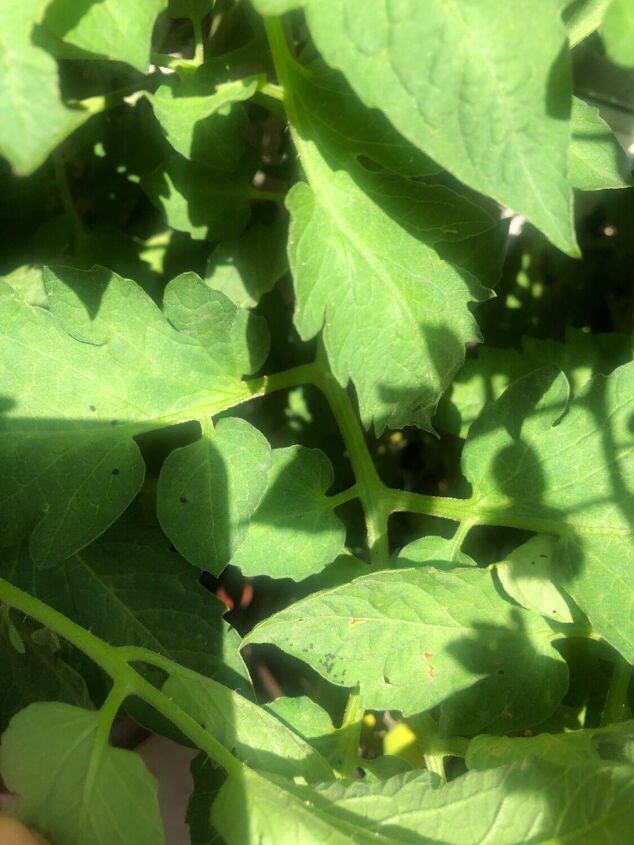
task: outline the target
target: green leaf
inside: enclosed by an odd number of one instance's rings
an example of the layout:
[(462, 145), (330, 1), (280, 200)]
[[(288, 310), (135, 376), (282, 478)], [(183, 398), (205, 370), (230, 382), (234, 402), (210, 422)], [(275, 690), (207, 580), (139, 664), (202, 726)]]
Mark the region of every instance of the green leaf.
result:
[(266, 705), (267, 709), (324, 756), (337, 772), (350, 773), (343, 770), (350, 767), (352, 761), (359, 760), (359, 764), (365, 763), (358, 755), (358, 750), (360, 731), (360, 722), (364, 713), (360, 707), (348, 720), (344, 717), (344, 722), (339, 728), (335, 728), (328, 713), (311, 699), (306, 696), (288, 697), (282, 696)]
[(609, 58), (617, 64), (629, 67), (634, 66), (634, 8), (629, 0), (612, 0), (604, 18), (600, 31)]
[(630, 622), (634, 595), (629, 574), (634, 563), (632, 500), (634, 488), (634, 432), (632, 425), (634, 402), (634, 362), (620, 367), (607, 377), (594, 377), (567, 406), (569, 387), (566, 377), (554, 368), (542, 369), (514, 383), (499, 400), (487, 407), (471, 427), (462, 458), (463, 471), (473, 488), (473, 514), (512, 514), (514, 525), (561, 535), (554, 562), (561, 584), (588, 616), (594, 628), (629, 660), (634, 660), (634, 625)]
[(128, 845), (132, 842), (142, 845), (162, 845), (164, 837), (157, 799), (157, 784), (135, 753), (109, 747), (100, 724), (100, 714), (61, 703), (35, 703), (14, 717), (3, 736), (0, 751), (0, 771), (9, 788), (18, 794), (18, 814), (25, 823), (35, 828), (57, 845)]
[(632, 185), (631, 166), (625, 153), (609, 127), (602, 119), (597, 109), (574, 97), (572, 115), (572, 140), (570, 150), (570, 178), (573, 185), (577, 188), (588, 191), (628, 187)]
[(564, 768), (534, 760), (481, 772), (471, 772), (437, 788), (432, 788), (422, 772), (392, 778), (384, 783), (351, 782), (335, 782), (316, 791), (299, 787), (294, 790), (308, 799), (312, 797), (318, 808), (342, 819), (352, 818), (369, 831), (387, 834), (412, 845), (479, 845), (484, 842), (503, 842), (507, 845), (564, 842), (586, 843), (598, 841), (616, 845), (627, 840), (634, 815), (634, 775), (631, 766), (609, 766), (599, 763)]
[[(433, 0), (422, 5), (410, 1), (397, 5), (368, 4), (362, 0), (304, 0), (308, 23), (314, 41), (327, 63), (343, 72), (365, 105), (382, 109), (399, 132), (462, 182), (524, 215), (564, 252), (578, 256), (572, 217), (572, 194), (567, 178), (571, 84), (566, 32), (553, 4), (528, 0), (519, 7), (488, 0), (455, 3)], [(258, 7), (266, 12), (266, 1)]]
[(600, 759), (592, 740), (593, 731), (578, 730), (561, 734), (545, 733), (530, 737), (496, 737), (484, 735), (477, 736), (470, 741), (467, 752), (466, 761), (467, 767), (472, 770), (489, 770), (531, 757), (562, 767), (577, 765)]
[(538, 368), (552, 364), (559, 366), (568, 376), (573, 396), (589, 381), (593, 374), (608, 373), (617, 366), (632, 359), (631, 339), (625, 334), (606, 334), (592, 335), (575, 329), (567, 328), (565, 343), (528, 337), (522, 338), (521, 351), (482, 346), (478, 350), (477, 357), (470, 357), (454, 381), (450, 390), (441, 402), (434, 423), (447, 431), (466, 437), (470, 426), (488, 402), (499, 397), (512, 382)]
[(568, 33), (571, 46), (576, 46), (593, 32), (599, 28), (612, 0), (573, 0), (564, 11), (564, 20)]
[[(353, 378), (364, 423), (379, 432), (386, 426), (398, 428), (411, 423), (428, 428), (436, 403), (464, 358), (464, 344), (480, 337), (467, 303), (487, 297), (485, 292), (470, 275), (465, 278), (424, 243), (459, 237), (490, 227), (491, 221), (481, 210), (442, 186), (430, 186), (385, 174), (372, 174), (342, 156), (347, 169), (333, 169), (323, 157), (317, 143), (325, 148), (333, 141), (320, 135), (317, 141), (301, 140), (301, 157), (310, 185), (297, 183), (286, 198), (291, 217), (289, 255), (296, 295), (295, 325), (304, 340), (314, 337), (321, 330), (334, 376), (343, 385)], [(399, 361), (399, 368), (385, 368), (385, 348)], [(446, 208), (451, 206), (455, 198), (455, 223), (447, 224)], [(309, 136), (320, 129), (306, 111)], [(468, 216), (464, 225), (458, 221), (465, 212)]]
[(166, 313), (178, 332), (139, 286), (103, 268), (82, 271), (61, 268), (46, 271), (45, 279), (51, 311), (31, 307), (13, 295), (8, 286), (0, 286), (1, 313), (0, 346), (0, 394), (8, 405), (0, 421), (0, 518), (3, 523), (3, 544), (10, 545), (30, 533), (30, 553), (37, 563), (49, 566), (69, 556), (101, 534), (131, 502), (143, 482), (144, 465), (133, 437), (141, 432), (201, 416), (203, 407), (211, 414), (215, 402), (220, 409), (245, 392), (239, 376), (260, 366), (266, 345), (266, 328), (190, 273), (171, 281), (165, 293)]
[(214, 250), (209, 258), (205, 273), (205, 282), (212, 288), (220, 291), (238, 305), (245, 308), (255, 306), (264, 294), (270, 291), (288, 269), (288, 262), (286, 254), (287, 234), (287, 225), (285, 221), (279, 220), (268, 226), (257, 223), (238, 240), (221, 242)]
[(43, 50), (34, 46), (31, 40), (33, 26), (41, 20), (47, 0), (5, 0), (0, 7), (0, 112), (3, 116), (0, 126), (0, 154), (7, 158), (17, 175), (28, 175), (38, 168), (59, 143), (90, 116), (90, 112), (80, 109), (69, 109), (63, 104), (60, 93), (56, 62)]
[(331, 144), (344, 148), (357, 159), (368, 159), (381, 167), (400, 175), (421, 177), (437, 173), (441, 168), (398, 133), (380, 110), (367, 108), (352, 91), (344, 76), (320, 62), (314, 62), (309, 66), (310, 76), (300, 75), (293, 78), (292, 97), (301, 101), (303, 109), (311, 114), (315, 137), (331, 139)]
[(242, 777), (230, 776), (221, 789), (213, 805), (211, 815), (212, 823), (227, 845), (242, 845), (253, 842), (263, 845), (346, 845), (353, 842), (357, 845), (396, 845), (397, 839), (367, 831), (357, 825), (355, 819), (338, 818), (312, 803), (313, 791), (305, 792), (297, 790), (291, 782), (269, 780), (246, 768)]
[(269, 642), (307, 663), (331, 682), (343, 686), (360, 686), (361, 699), (367, 709), (398, 709), (405, 715), (428, 709), (444, 702), (443, 726), (449, 734), (483, 729), (502, 730), (539, 723), (555, 708), (565, 691), (568, 677), (565, 664), (550, 643), (557, 636), (540, 617), (511, 606), (501, 599), (488, 572), (473, 568), (448, 572), (426, 567), (414, 570), (390, 570), (359, 578), (348, 585), (311, 595), (259, 623), (242, 643)]
[(613, 752), (615, 748), (621, 751), (625, 750), (631, 741), (634, 728), (634, 722), (627, 721), (600, 728), (575, 730), (559, 734), (543, 733), (529, 737), (495, 737), (484, 735), (473, 738), (469, 743), (466, 758), (467, 768), (480, 770), (491, 769), (530, 757), (561, 766), (579, 765), (592, 760), (598, 760), (606, 756), (605, 752)]
[(169, 226), (176, 230), (189, 233), (194, 239), (232, 239), (240, 235), (248, 220), (250, 208), (249, 203), (252, 193), (250, 168), (245, 165), (237, 171), (230, 173), (211, 168), (175, 155), (166, 162), (151, 172), (141, 177), (140, 184), (150, 199), (163, 213)]
[(6, 276), (0, 277), (0, 281), (11, 287), (16, 294), (28, 304), (34, 306), (38, 306), (42, 308), (48, 308), (48, 299), (44, 284), (42, 268), (35, 266), (25, 265), (14, 270)]
[(453, 569), (457, 567), (472, 566), (476, 565), (472, 558), (461, 551), (459, 545), (452, 540), (437, 536), (430, 535), (418, 539), (410, 543), (400, 550), (394, 561), (395, 567), (417, 566), (422, 564), (441, 569)]
[(302, 777), (309, 782), (328, 780), (333, 777), (332, 769), (325, 759), (301, 737), (291, 730), (267, 710), (212, 680), (184, 670), (170, 675), (163, 687), (163, 692), (175, 701), (209, 732), (218, 741), (249, 766), (265, 772), (274, 773), (289, 777)]
[(52, 0), (48, 8), (45, 20), (47, 28), (66, 43), (95, 58), (104, 58), (128, 63), (143, 73), (147, 72), (150, 60), (151, 36), (157, 16), (167, 5), (166, 0), (148, 0), (131, 4), (125, 0), (101, 0), (97, 3), (90, 0)]
[(84, 680), (64, 659), (65, 655), (58, 640), (45, 629), (39, 628), (28, 620), (10, 612), (7, 606), (0, 608), (0, 732), (5, 730), (9, 721), (19, 710), (36, 701), (61, 701), (86, 707), (92, 706)]
[(205, 431), (201, 440), (172, 451), (163, 464), (158, 487), (158, 516), (163, 529), (183, 556), (196, 566), (218, 575), (229, 562), (234, 551), (246, 536), (249, 522), (266, 489), (268, 472), (271, 465), (271, 452), (267, 440), (247, 422), (239, 419), (222, 419), (212, 431)]
[(237, 81), (218, 85), (216, 91), (208, 96), (188, 96), (182, 85), (161, 85), (153, 95), (148, 95), (155, 115), (172, 147), (184, 157), (209, 167), (231, 172), (237, 167), (244, 151), (243, 136), (248, 125), (246, 114), (238, 102), (250, 99), (257, 89), (261, 77), (251, 76)]
[(3, 553), (1, 576), (43, 601), (114, 646), (132, 645), (143, 647), (168, 657), (185, 666), (233, 685), (243, 682), (244, 668), (237, 657), (238, 636), (222, 618), (225, 608), (212, 594), (198, 583), (199, 572), (169, 550), (165, 537), (157, 530), (136, 528), (120, 523), (99, 540), (64, 562), (64, 578), (55, 570), (38, 570), (19, 547)]
[(562, 623), (573, 623), (573, 618), (569, 606), (555, 583), (556, 571), (554, 565), (556, 542), (555, 538), (545, 535), (537, 535), (513, 550), (505, 560), (495, 565), (495, 570), (506, 593), (522, 606)]
[(345, 538), (345, 529), (335, 514), (326, 493), (333, 481), (333, 471), (329, 460), (321, 451), (298, 446), (274, 450), (265, 493), (249, 524), (245, 539), (239, 545), (231, 560), (232, 564), (240, 567), (244, 575), (265, 575), (276, 578), (286, 577), (298, 581), (320, 571), (341, 552)]

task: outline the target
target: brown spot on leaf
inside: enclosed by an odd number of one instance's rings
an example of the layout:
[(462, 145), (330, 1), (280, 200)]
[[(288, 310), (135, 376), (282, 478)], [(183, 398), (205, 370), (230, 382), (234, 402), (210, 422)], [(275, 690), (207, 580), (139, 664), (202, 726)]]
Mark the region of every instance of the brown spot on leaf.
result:
[(422, 655), (423, 658), (427, 660), (431, 659), (433, 657), (433, 653), (428, 651), (424, 651)]
[(350, 627), (354, 626), (354, 625), (366, 623), (369, 620), (366, 618), (351, 618), (348, 623)]
[(427, 670), (427, 676), (432, 680), (435, 676), (435, 667), (433, 666), (429, 666)]

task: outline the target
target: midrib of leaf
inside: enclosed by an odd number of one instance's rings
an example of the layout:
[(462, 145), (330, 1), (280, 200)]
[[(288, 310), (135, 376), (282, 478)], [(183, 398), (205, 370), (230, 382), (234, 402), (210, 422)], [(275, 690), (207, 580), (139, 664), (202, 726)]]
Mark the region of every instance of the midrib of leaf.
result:
[[(187, 407), (163, 415), (152, 417), (143, 411), (148, 419), (130, 422), (122, 421), (113, 427), (110, 421), (102, 420), (93, 422), (88, 418), (79, 421), (72, 419), (67, 421), (77, 423), (87, 422), (90, 426), (86, 431), (90, 438), (95, 435), (108, 435), (113, 436), (123, 433), (131, 437), (146, 432), (211, 416), (268, 393), (302, 384), (312, 383), (316, 376), (316, 368), (311, 364), (302, 366), (268, 376), (245, 380), (235, 379), (235, 390), (229, 391), (214, 390), (215, 398), (206, 403)], [(49, 431), (44, 428), (39, 431), (2, 430), (0, 417), (0, 438), (5, 437), (12, 441), (20, 439), (39, 438), (46, 434), (47, 440), (71, 438), (76, 439), (81, 426)], [(13, 417), (4, 418), (9, 426)], [(41, 418), (42, 423), (46, 424), (47, 418)], [(113, 396), (116, 401), (121, 401), (119, 397)], [(65, 417), (55, 419), (61, 422)]]
[[(351, 229), (345, 215), (339, 213), (337, 200), (332, 198), (338, 192), (338, 185), (333, 189), (330, 183), (337, 173), (346, 174), (346, 168), (334, 172), (322, 156), (315, 142), (307, 141), (304, 136), (307, 130), (295, 102), (296, 98), (301, 100), (301, 94), (297, 96), (291, 82), (291, 73), (302, 75), (304, 71), (285, 49), (276, 53), (276, 63), (281, 80), (285, 80), (284, 94), (291, 133), (307, 180), (314, 197), (313, 201), (326, 211), (336, 232), (337, 239), (347, 241), (360, 258), (391, 293), (398, 306), (402, 322), (409, 325), (409, 338), (415, 338), (420, 360), (427, 361), (426, 348), (417, 323), (400, 290), (386, 270), (385, 265), (389, 264), (406, 277), (411, 277), (411, 271), (383, 253), (380, 257), (364, 243), (360, 235)], [(375, 203), (370, 194), (364, 194), (368, 202), (373, 204), (377, 215), (385, 214)], [(357, 189), (352, 177), (348, 176), (351, 180), (353, 189)], [(304, 107), (313, 120), (313, 115), (308, 108)], [(345, 163), (350, 168), (349, 158)], [(397, 366), (399, 362), (393, 362), (393, 366)]]

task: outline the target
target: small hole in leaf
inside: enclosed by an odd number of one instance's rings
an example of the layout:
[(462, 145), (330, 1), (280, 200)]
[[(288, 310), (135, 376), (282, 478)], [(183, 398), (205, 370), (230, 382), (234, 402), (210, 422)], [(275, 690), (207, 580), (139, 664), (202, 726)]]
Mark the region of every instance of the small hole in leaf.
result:
[(114, 419), (112, 419), (110, 424), (113, 426), (116, 426), (118, 424), (118, 420)]
[(119, 474), (120, 470), (117, 468), (113, 468), (111, 473), (113, 476), (117, 476)]
[(366, 770), (361, 767), (356, 767), (355, 772), (355, 777), (358, 779), (363, 779), (366, 775)]
[(536, 565), (536, 563), (533, 559), (533, 561), (531, 561), (531, 565), (534, 566)]
[(184, 504), (188, 502), (188, 500), (185, 496), (181, 496), (179, 500), (180, 502)]
[(94, 405), (90, 405), (89, 408), (91, 412), (95, 412), (96, 410), (96, 406)]
[(505, 670), (503, 668), (499, 668), (497, 671), (497, 673), (500, 677), (501, 676), (505, 674)]
[(552, 610), (553, 615), (557, 615), (557, 610), (552, 609), (554, 610)]

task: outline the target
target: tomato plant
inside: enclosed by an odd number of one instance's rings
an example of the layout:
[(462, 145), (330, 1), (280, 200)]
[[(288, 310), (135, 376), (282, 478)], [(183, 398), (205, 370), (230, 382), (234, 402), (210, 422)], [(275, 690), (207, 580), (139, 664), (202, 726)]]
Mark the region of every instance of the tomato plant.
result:
[(623, 142), (634, 106), (634, 20), (630, 0), (252, 0), (4, 0), (0, 14), (0, 175), (3, 197), (0, 296), (0, 773), (23, 821), (55, 845), (159, 845), (165, 840), (155, 781), (136, 752), (118, 743), (111, 727), (121, 718), (196, 750), (188, 818), (192, 844), (625, 842), (634, 822), (634, 722), (629, 720), (634, 636), (634, 424), (632, 178)]

